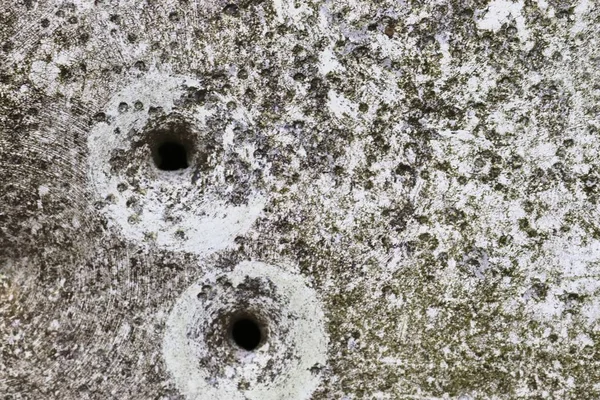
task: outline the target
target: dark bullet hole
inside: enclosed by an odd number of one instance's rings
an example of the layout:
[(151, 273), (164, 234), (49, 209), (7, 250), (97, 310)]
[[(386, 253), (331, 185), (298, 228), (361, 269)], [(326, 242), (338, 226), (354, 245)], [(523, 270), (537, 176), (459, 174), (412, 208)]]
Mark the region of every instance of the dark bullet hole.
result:
[(167, 117), (167, 121), (146, 130), (146, 141), (150, 148), (152, 158), (155, 165), (159, 170), (168, 171), (175, 171), (189, 168), (191, 161), (197, 157), (194, 155), (196, 147), (193, 139), (195, 135), (192, 126), (188, 123), (178, 118), (171, 120)]
[(391, 38), (394, 36), (395, 30), (395, 26), (392, 24), (388, 25), (387, 25), (384, 30), (385, 35)]
[(231, 326), (231, 338), (236, 345), (248, 351), (253, 351), (263, 342), (263, 332), (257, 320), (247, 316), (234, 320)]
[(186, 147), (181, 143), (170, 141), (165, 141), (157, 147), (154, 159), (156, 165), (160, 170), (169, 171), (173, 171), (181, 169), (186, 169), (188, 166), (188, 159)]

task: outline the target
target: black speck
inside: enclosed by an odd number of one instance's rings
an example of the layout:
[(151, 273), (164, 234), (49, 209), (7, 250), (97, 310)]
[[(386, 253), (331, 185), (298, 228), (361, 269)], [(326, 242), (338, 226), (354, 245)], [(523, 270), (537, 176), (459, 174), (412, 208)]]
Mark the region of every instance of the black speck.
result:
[(135, 68), (141, 71), (147, 71), (147, 68), (144, 62), (142, 61), (137, 61), (134, 65)]
[(148, 110), (148, 114), (152, 115), (161, 113), (163, 112), (163, 108), (162, 107), (158, 107), (150, 106)]
[(97, 112), (93, 117), (94, 121), (99, 122), (105, 122), (106, 120), (106, 114), (102, 112)]
[(59, 79), (64, 82), (72, 78), (72, 73), (69, 67), (64, 65), (60, 65), (58, 66), (59, 70)]
[(229, 4), (224, 7), (223, 12), (224, 13), (231, 16), (235, 17), (239, 16), (239, 8), (237, 5), (233, 4)]
[(11, 51), (14, 47), (14, 44), (12, 42), (8, 41), (9, 42), (5, 42), (2, 46), (2, 50), (7, 53)]
[(79, 37), (79, 43), (81, 44), (85, 44), (89, 41), (90, 35), (87, 33), (82, 33)]
[(129, 105), (125, 102), (121, 102), (118, 106), (118, 111), (121, 113), (127, 112), (129, 109)]

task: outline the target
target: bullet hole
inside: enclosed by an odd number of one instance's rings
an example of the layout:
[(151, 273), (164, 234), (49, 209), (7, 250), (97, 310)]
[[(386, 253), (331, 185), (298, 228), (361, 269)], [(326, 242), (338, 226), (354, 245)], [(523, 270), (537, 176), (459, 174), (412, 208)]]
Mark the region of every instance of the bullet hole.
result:
[(230, 332), (231, 340), (238, 346), (248, 351), (253, 351), (263, 342), (263, 332), (258, 321), (254, 318), (250, 316), (244, 316), (233, 321), (231, 325)]
[(192, 135), (190, 125), (182, 121), (172, 121), (168, 123), (152, 129), (147, 132), (147, 139), (150, 146), (152, 159), (155, 165), (159, 170), (166, 171), (175, 171), (188, 168), (194, 147), (191, 138)]
[(171, 171), (188, 168), (187, 152), (184, 145), (176, 142), (167, 141), (159, 145), (156, 150), (155, 163), (160, 170)]
[(46, 28), (50, 26), (50, 21), (46, 18), (41, 20), (41, 26), (44, 28)]

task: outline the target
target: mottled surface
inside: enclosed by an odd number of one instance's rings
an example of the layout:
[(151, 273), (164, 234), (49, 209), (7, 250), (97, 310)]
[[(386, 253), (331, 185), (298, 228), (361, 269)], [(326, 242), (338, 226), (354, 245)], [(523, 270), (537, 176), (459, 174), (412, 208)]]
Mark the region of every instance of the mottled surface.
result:
[[(483, 1), (297, 1), (284, 0), (76, 1), (0, 1), (0, 399), (183, 399), (166, 369), (162, 348), (168, 316), (181, 293), (209, 271), (231, 271), (239, 261), (254, 260), (287, 267), (315, 290), (322, 307), (329, 344), (313, 399), (592, 399), (600, 397), (600, 114), (600, 8), (593, 0)], [(193, 136), (199, 150), (185, 182), (159, 187), (145, 133), (152, 126), (200, 117)], [(224, 219), (230, 210), (261, 204), (254, 220), (208, 251), (200, 234), (186, 234), (186, 218), (211, 216), (210, 201), (217, 201)], [(133, 88), (158, 76), (194, 81), (146, 102), (136, 100)], [(106, 131), (109, 143), (111, 128), (121, 147), (105, 165), (95, 165), (93, 132)], [(104, 170), (117, 186), (105, 192), (94, 176)], [(116, 131), (127, 114), (132, 131)], [(213, 225), (216, 232), (230, 232), (226, 223)]]

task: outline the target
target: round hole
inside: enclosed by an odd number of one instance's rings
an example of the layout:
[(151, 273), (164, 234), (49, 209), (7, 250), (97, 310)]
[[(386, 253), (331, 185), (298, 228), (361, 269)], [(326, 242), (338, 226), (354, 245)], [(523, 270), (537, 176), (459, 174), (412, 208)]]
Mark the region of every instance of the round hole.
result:
[(258, 322), (254, 319), (245, 317), (236, 320), (232, 323), (231, 330), (231, 338), (236, 345), (246, 350), (251, 351), (256, 349), (261, 343), (263, 339), (263, 334)]
[(171, 171), (188, 168), (188, 157), (186, 147), (180, 143), (172, 141), (165, 141), (157, 147), (155, 159), (155, 163), (158, 169), (166, 171)]
[[(144, 131), (145, 141), (149, 146), (152, 159), (157, 169), (164, 171), (175, 171), (189, 168), (190, 164), (194, 164), (196, 157), (196, 148), (194, 138), (196, 137), (196, 133), (192, 125), (179, 115), (175, 114), (164, 116), (159, 112), (155, 112), (157, 120), (152, 122)], [(150, 107), (153, 109), (160, 109), (156, 107)]]

